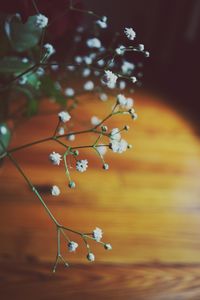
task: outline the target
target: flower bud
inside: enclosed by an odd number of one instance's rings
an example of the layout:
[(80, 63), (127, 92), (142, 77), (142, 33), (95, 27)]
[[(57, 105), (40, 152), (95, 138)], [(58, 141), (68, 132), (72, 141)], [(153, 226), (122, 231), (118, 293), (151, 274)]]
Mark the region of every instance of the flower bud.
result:
[(70, 181), (68, 185), (70, 189), (71, 188), (75, 188), (75, 186), (76, 186), (74, 181)]

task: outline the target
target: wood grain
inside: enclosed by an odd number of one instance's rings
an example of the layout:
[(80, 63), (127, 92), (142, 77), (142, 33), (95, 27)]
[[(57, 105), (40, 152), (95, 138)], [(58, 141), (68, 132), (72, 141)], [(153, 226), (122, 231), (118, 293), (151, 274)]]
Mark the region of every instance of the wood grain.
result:
[[(62, 265), (54, 278), (49, 272), (55, 257), (56, 237), (53, 225), (36, 198), (28, 189), (23, 180), (10, 162), (6, 161), (0, 171), (0, 230), (1, 282), (0, 291), (5, 300), (14, 299), (55, 299), (103, 299), (160, 299), (200, 299), (199, 283), (200, 267), (199, 211), (200, 207), (200, 142), (190, 124), (173, 109), (167, 106), (161, 97), (142, 92), (136, 96), (136, 108), (139, 114), (139, 120), (133, 124), (127, 116), (125, 123), (131, 126), (131, 130), (123, 136), (134, 145), (133, 149), (122, 155), (111, 153), (106, 154), (106, 160), (110, 166), (109, 172), (102, 171), (100, 162), (91, 151), (85, 150), (81, 152), (81, 157), (89, 159), (89, 168), (86, 174), (78, 174), (72, 170), (72, 175), (77, 184), (77, 190), (68, 190), (63, 168), (51, 166), (47, 160), (49, 152), (62, 150), (52, 142), (26, 149), (14, 155), (34, 183), (42, 191), (47, 203), (59, 220), (68, 226), (88, 232), (96, 226), (103, 228), (105, 240), (113, 244), (113, 252), (107, 252), (99, 246), (92, 244), (97, 260), (97, 265), (85, 265), (85, 250), (82, 245), (75, 255), (66, 255), (72, 266), (69, 270), (62, 270)], [(19, 127), (13, 138), (12, 147), (50, 135), (56, 123), (56, 116), (36, 116), (24, 126)], [(82, 97), (78, 114), (79, 118), (77, 129), (90, 126), (87, 120), (93, 115), (103, 117), (105, 108), (109, 112), (113, 99), (104, 104), (88, 95)], [(49, 196), (49, 187), (54, 183), (62, 188), (62, 195), (55, 199)], [(124, 118), (119, 117), (108, 123), (109, 128), (124, 126)], [(73, 143), (91, 143), (91, 136), (81, 136)], [(47, 102), (40, 110), (45, 113)], [(67, 251), (63, 242), (63, 251)], [(52, 103), (52, 109), (56, 108)], [(29, 295), (31, 289), (33, 294)]]

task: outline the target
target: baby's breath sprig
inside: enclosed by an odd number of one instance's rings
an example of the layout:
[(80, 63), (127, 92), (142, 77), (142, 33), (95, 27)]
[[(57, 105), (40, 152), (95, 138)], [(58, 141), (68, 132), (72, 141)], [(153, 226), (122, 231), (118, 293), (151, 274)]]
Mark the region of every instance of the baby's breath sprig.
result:
[[(81, 159), (77, 160), (77, 156), (79, 156), (79, 150), (87, 148), (93, 149), (100, 159), (103, 165), (103, 169), (108, 170), (109, 166), (105, 161), (103, 156), (105, 153), (106, 149), (110, 149), (114, 152), (122, 153), (128, 149), (128, 143), (121, 138), (121, 131), (128, 130), (128, 126), (125, 125), (122, 129), (114, 128), (109, 131), (105, 122), (116, 115), (129, 113), (122, 107), (125, 107), (125, 103), (120, 100), (122, 96), (118, 95), (116, 101), (109, 114), (91, 128), (81, 131), (75, 131), (65, 134), (58, 135), (57, 133), (62, 125), (63, 123), (70, 122), (72, 116), (66, 111), (61, 111), (58, 115), (58, 122), (52, 136), (26, 144), (7, 150), (6, 150), (5, 146), (1, 140), (0, 141), (1, 146), (4, 150), (2, 157), (8, 157), (23, 177), (33, 192), (37, 197), (43, 206), (56, 227), (57, 237), (57, 250), (55, 263), (53, 269), (54, 273), (60, 260), (67, 268), (69, 265), (61, 252), (61, 234), (67, 242), (67, 249), (71, 252), (75, 252), (78, 247), (78, 243), (72, 240), (66, 233), (67, 232), (71, 234), (79, 235), (82, 239), (87, 249), (87, 254), (86, 256), (89, 261), (95, 261), (95, 256), (91, 250), (89, 243), (90, 239), (104, 246), (105, 250), (111, 250), (112, 246), (108, 243), (101, 242), (103, 231), (98, 227), (88, 234), (69, 228), (60, 224), (55, 217), (46, 204), (42, 196), (22, 169), (16, 160), (13, 156), (13, 153), (26, 148), (52, 140), (59, 144), (65, 148), (63, 155), (54, 151), (49, 155), (49, 159), (53, 165), (60, 166), (63, 159), (64, 163), (65, 173), (68, 180), (68, 186), (71, 188), (75, 188), (76, 184), (71, 178), (67, 161), (67, 157), (72, 156), (75, 158), (76, 163), (75, 167), (78, 172), (85, 172), (88, 167), (88, 159)], [(91, 145), (80, 145), (70, 146), (59, 139), (73, 135), (85, 134), (90, 133), (98, 136)], [(59, 196), (61, 193), (60, 187), (53, 185), (50, 192), (51, 192), (52, 196)], [(107, 143), (102, 143), (101, 140), (103, 137), (109, 140)]]
[[(52, 94), (47, 96), (57, 97), (61, 103), (62, 110), (58, 114), (58, 121), (51, 136), (9, 149), (0, 137), (0, 159), (7, 157), (14, 165), (43, 206), (56, 228), (57, 240), (57, 249), (53, 272), (55, 272), (60, 261), (68, 268), (69, 265), (61, 251), (61, 236), (65, 241), (68, 252), (76, 252), (79, 245), (71, 236), (79, 236), (86, 248), (86, 259), (91, 262), (95, 260), (95, 255), (91, 249), (90, 242), (95, 242), (103, 246), (105, 250), (112, 250), (111, 244), (102, 241), (103, 231), (98, 227), (89, 233), (78, 231), (60, 224), (45, 202), (39, 191), (33, 184), (12, 154), (16, 152), (40, 144), (52, 141), (61, 146), (63, 150), (59, 153), (53, 150), (49, 155), (49, 161), (56, 167), (61, 167), (64, 163), (64, 173), (67, 179), (68, 188), (74, 189), (76, 185), (72, 175), (73, 169), (81, 173), (85, 172), (91, 167), (87, 157), (81, 158), (82, 149), (94, 152), (100, 160), (104, 170), (111, 168), (105, 159), (106, 152), (111, 151), (121, 154), (132, 147), (122, 136), (124, 132), (129, 131), (129, 126), (125, 125), (121, 128), (108, 128), (108, 121), (118, 115), (129, 115), (133, 120), (137, 120), (137, 114), (134, 108), (134, 100), (129, 96), (124, 95), (121, 91), (129, 84), (139, 85), (142, 73), (136, 70), (142, 66), (126, 59), (126, 53), (137, 53), (149, 58), (149, 53), (141, 43), (136, 44), (136, 34), (132, 27), (126, 27), (122, 34), (126, 41), (123, 46), (119, 41), (121, 36), (119, 32), (115, 33), (108, 46), (104, 45), (101, 34), (108, 26), (107, 16), (100, 16), (93, 12), (76, 7), (73, 0), (70, 0), (68, 9), (63, 13), (65, 14), (69, 11), (74, 11), (92, 16), (94, 20), (94, 28), (88, 35), (84, 27), (78, 26), (74, 40), (75, 51), (71, 58), (63, 62), (56, 62), (53, 55), (56, 51), (53, 45), (44, 42), (46, 33), (50, 25), (48, 18), (40, 12), (34, 0), (32, 0), (37, 15), (33, 16), (33, 32), (38, 31), (38, 57), (20, 57), (20, 70), (11, 74), (11, 80), (1, 87), (0, 90), (5, 91), (11, 87), (19, 91), (23, 90), (28, 97), (32, 97), (30, 91), (34, 88), (39, 96), (39, 86), (45, 90), (45, 83), (49, 87), (53, 87)], [(76, 131), (71, 130), (72, 124), (71, 110), (75, 108), (79, 101), (78, 96), (84, 92), (98, 94), (100, 101), (107, 101), (108, 95), (112, 91), (118, 91), (115, 102), (110, 111), (102, 120), (97, 115), (91, 118), (91, 126), (87, 129)], [(62, 85), (63, 79), (66, 83), (66, 78), (74, 78), (78, 75), (82, 77), (81, 88), (74, 87), (72, 83), (67, 87)], [(76, 137), (89, 133), (93, 138), (93, 142), (89, 144), (76, 144)], [(54, 184), (49, 191), (53, 197), (59, 197), (62, 192), (59, 186)], [(51, 73), (59, 71), (58, 81), (53, 80), (56, 73)], [(71, 105), (68, 105), (68, 100), (73, 100)], [(82, 41), (82, 47), (76, 46)], [(99, 78), (98, 82), (91, 77)], [(73, 147), (68, 141), (74, 142)], [(72, 157), (74, 164), (70, 161)], [(35, 86), (32, 84), (36, 81)], [(68, 122), (71, 126), (67, 126)]]

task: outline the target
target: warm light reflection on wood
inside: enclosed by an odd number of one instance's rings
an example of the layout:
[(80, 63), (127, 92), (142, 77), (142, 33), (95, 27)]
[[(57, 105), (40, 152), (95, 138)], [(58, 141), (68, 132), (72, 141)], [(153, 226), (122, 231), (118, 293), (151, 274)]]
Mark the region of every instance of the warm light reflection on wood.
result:
[[(106, 240), (113, 244), (113, 252), (107, 252), (99, 246), (94, 245), (94, 251), (98, 262), (123, 263), (200, 263), (199, 215), (200, 205), (200, 187), (199, 183), (200, 173), (200, 142), (188, 123), (176, 112), (154, 96), (142, 93), (137, 96), (136, 109), (139, 115), (138, 121), (134, 123), (128, 118), (115, 118), (112, 122), (108, 122), (109, 128), (122, 126), (127, 123), (132, 128), (123, 136), (135, 147), (122, 155), (108, 153), (105, 157), (110, 166), (109, 172), (102, 171), (101, 164), (91, 150), (85, 150), (81, 152), (81, 157), (89, 159), (89, 171), (81, 175), (72, 170), (72, 176), (78, 185), (74, 191), (68, 189), (64, 174), (64, 168), (52, 166), (48, 161), (48, 154), (53, 150), (61, 150), (58, 146), (51, 142), (31, 148), (15, 155), (36, 186), (44, 187), (55, 183), (61, 187), (62, 195), (58, 198), (46, 197), (48, 204), (55, 214), (64, 224), (87, 232), (96, 226), (103, 228)], [(53, 225), (36, 198), (28, 189), (23, 180), (12, 165), (7, 160), (1, 172), (1, 179), (0, 183), (1, 195), (0, 209), (1, 219), (0, 233), (1, 237), (0, 254), (10, 256), (19, 260), (23, 260), (30, 256), (42, 261), (54, 261), (56, 237)], [(12, 147), (35, 139), (44, 137), (53, 132), (56, 116), (44, 116), (34, 118), (16, 131), (13, 140)], [(81, 127), (83, 122), (93, 115), (104, 116), (105, 105), (108, 112), (111, 102), (104, 104), (95, 100), (89, 95), (84, 95), (75, 122), (79, 121)], [(81, 246), (77, 254), (66, 254), (71, 262), (85, 262), (84, 248)], [(83, 140), (85, 136), (80, 136), (80, 144)], [(87, 142), (93, 141), (88, 137)], [(84, 124), (87, 128), (89, 123)]]

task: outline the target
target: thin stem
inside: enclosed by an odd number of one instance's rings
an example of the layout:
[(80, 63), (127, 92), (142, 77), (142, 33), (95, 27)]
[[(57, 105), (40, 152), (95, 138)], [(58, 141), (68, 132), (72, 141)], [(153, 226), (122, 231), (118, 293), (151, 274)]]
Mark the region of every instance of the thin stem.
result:
[[(11, 161), (14, 165), (25, 180), (29, 186), (36, 195), (45, 209), (49, 216), (56, 225), (58, 226), (59, 224), (56, 219), (51, 212), (47, 206), (39, 193), (30, 180), (19, 165), (13, 156), (8, 152), (7, 151), (7, 155)], [(1, 145), (5, 152), (6, 152), (6, 149), (2, 141), (0, 140)]]
[(81, 236), (84, 234), (82, 232), (73, 230), (69, 228), (62, 225), (58, 225), (59, 227), (60, 228), (68, 231), (79, 235)]
[(32, 0), (32, 3), (35, 9), (37, 14), (40, 14), (40, 12), (36, 4), (35, 0)]
[(19, 79), (26, 74), (34, 70), (38, 65), (39, 64), (34, 64), (34, 65), (23, 72), (14, 78), (10, 81), (3, 87), (0, 89), (0, 91), (2, 91), (10, 86), (10, 84), (11, 84)]
[(73, 0), (70, 0), (70, 4), (69, 9), (73, 11), (75, 11), (87, 14), (92, 15), (97, 18), (100, 19), (98, 18), (102, 18), (96, 14), (92, 11), (89, 11), (81, 9), (75, 8), (73, 5)]

